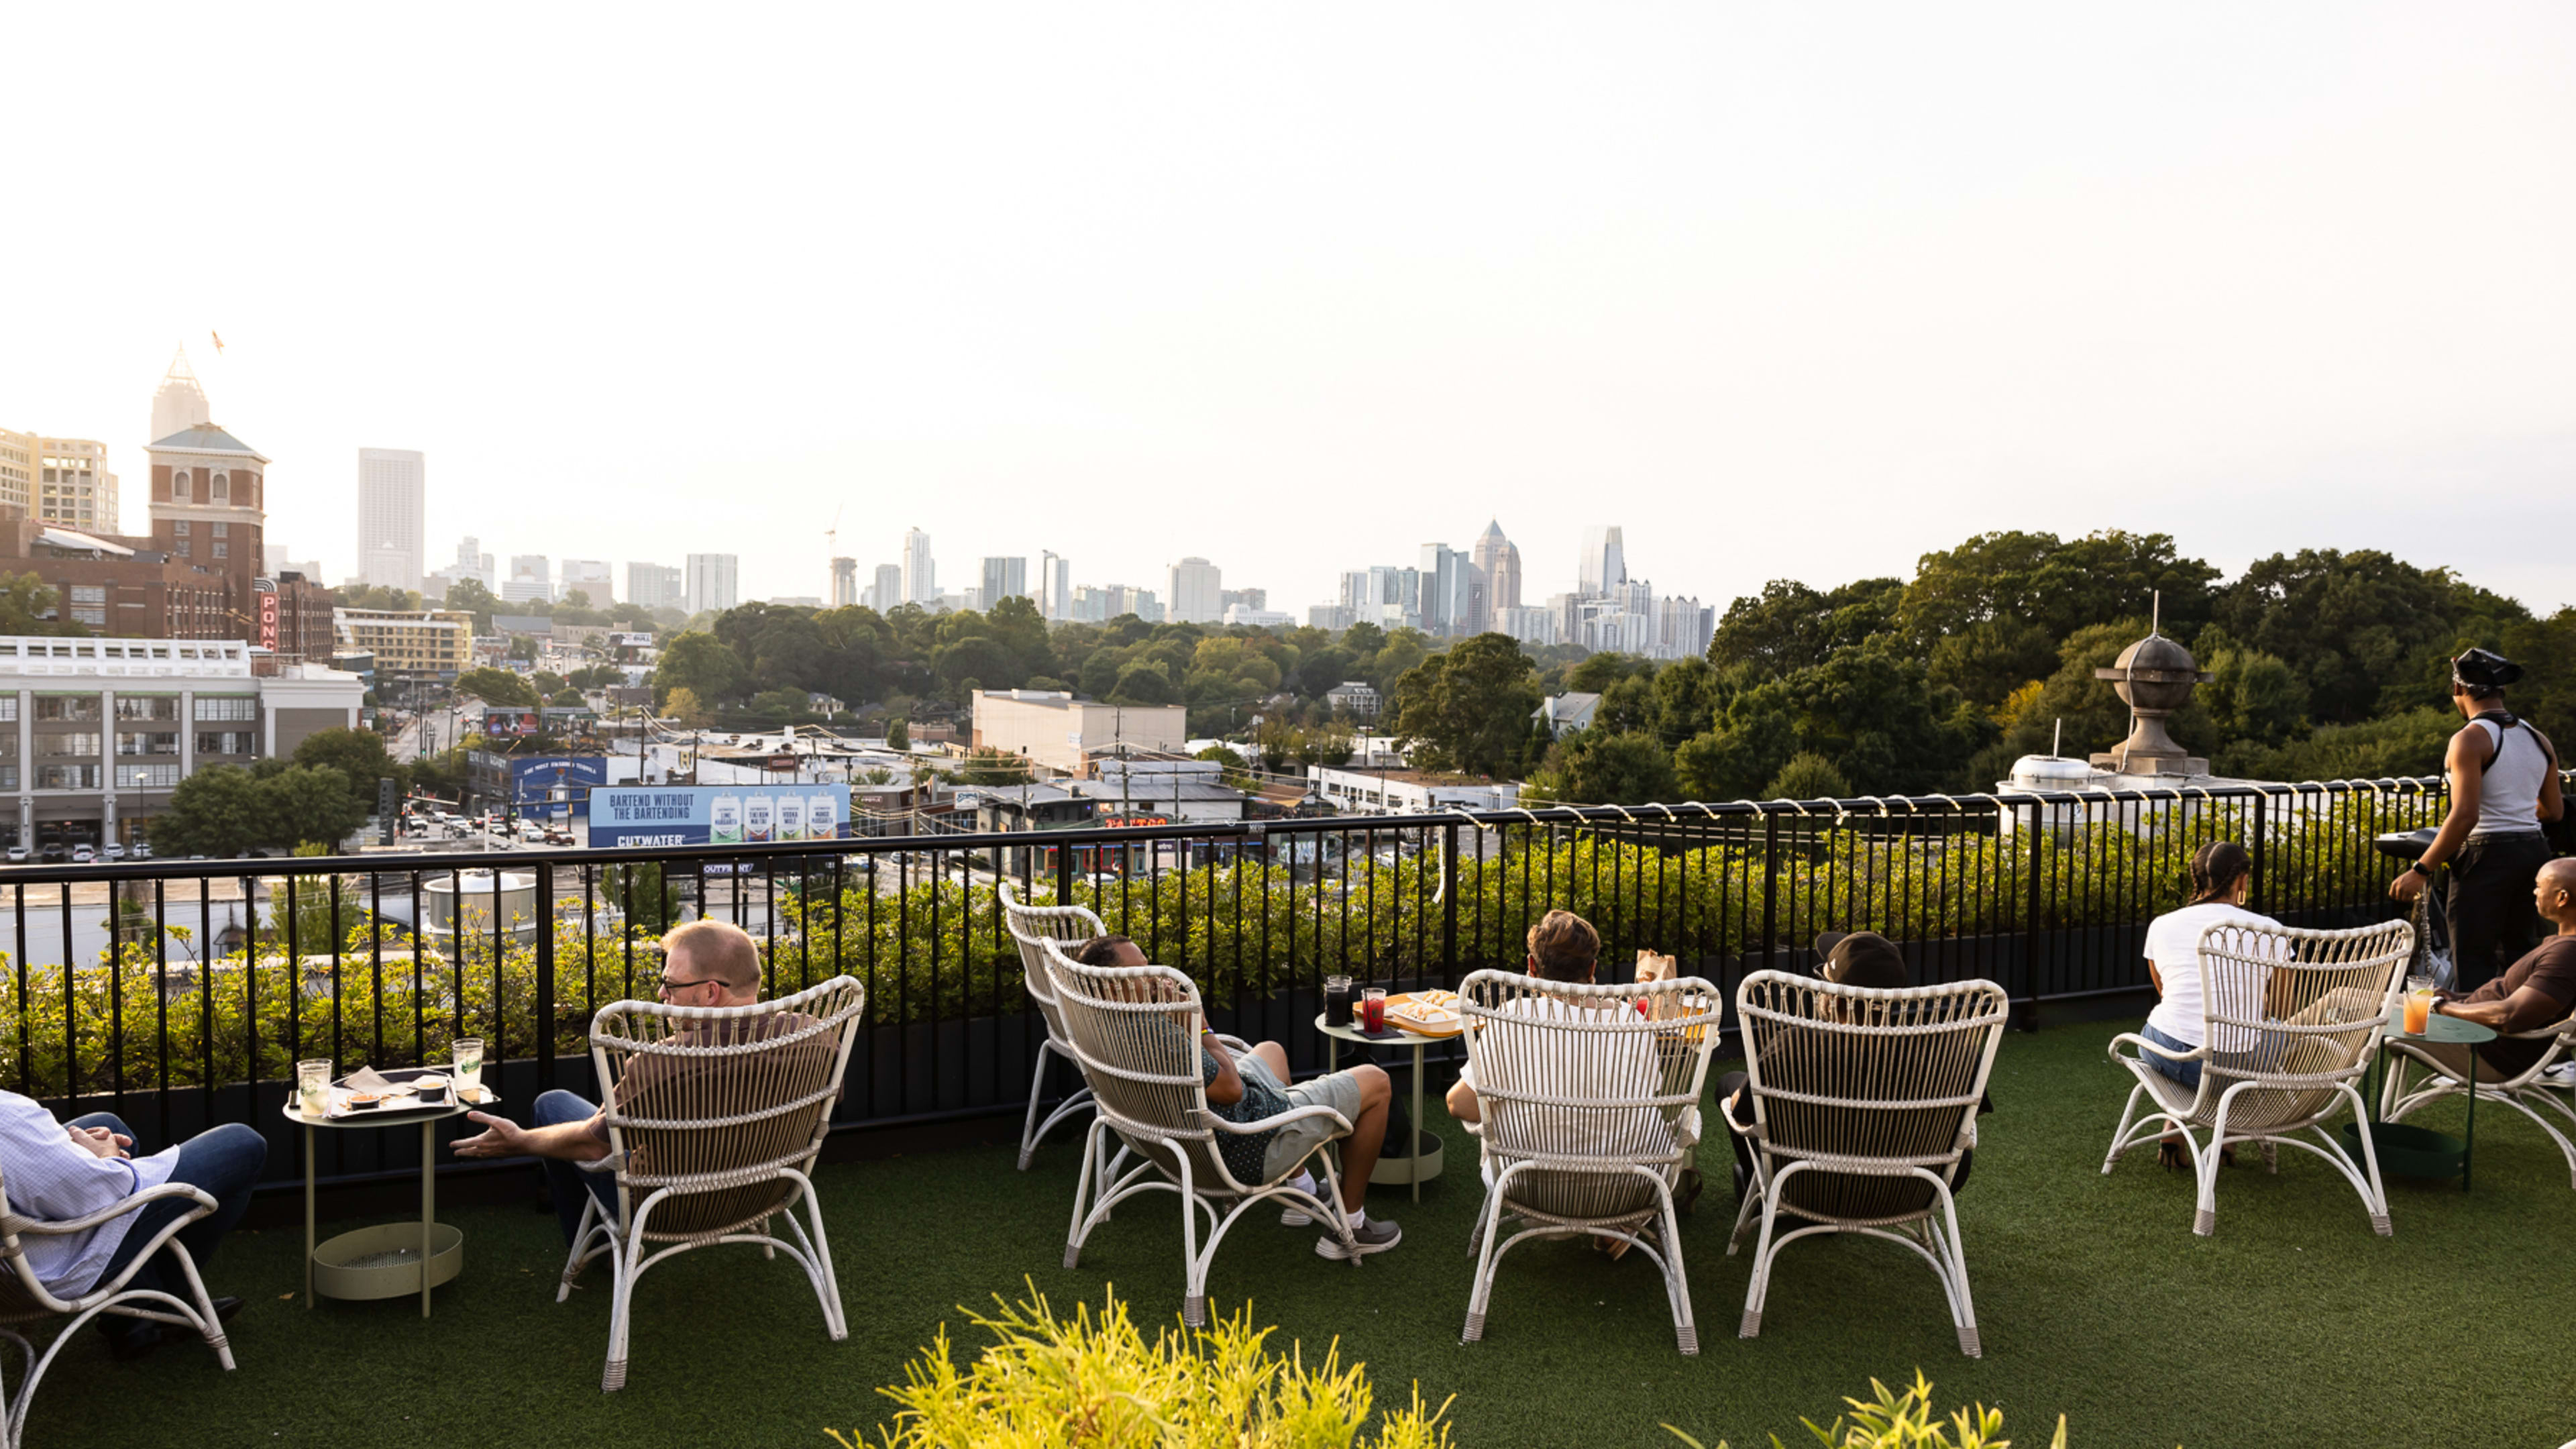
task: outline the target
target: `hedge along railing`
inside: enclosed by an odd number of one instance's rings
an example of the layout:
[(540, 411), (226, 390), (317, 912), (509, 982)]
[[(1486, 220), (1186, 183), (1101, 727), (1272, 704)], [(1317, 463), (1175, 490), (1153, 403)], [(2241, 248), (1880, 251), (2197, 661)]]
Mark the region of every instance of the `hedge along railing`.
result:
[[(1922, 981), (1991, 976), (2026, 1006), (2146, 986), (2138, 948), (2147, 919), (2180, 901), (2187, 856), (2207, 839), (2243, 838), (2257, 856), (2256, 908), (2327, 925), (2378, 918), (2394, 863), (2370, 849), (2371, 836), (2438, 821), (2444, 802), (2439, 779), (2246, 789), (1640, 806), (841, 841), (724, 849), (376, 857), (23, 868), (0, 874), (16, 913), (16, 950), (0, 966), (0, 1080), (60, 1108), (105, 1107), (180, 1135), (221, 1120), (249, 1120), (289, 1140), (279, 1113), (296, 1059), (326, 1055), (344, 1069), (442, 1060), (458, 1035), (487, 1039), (487, 1078), (516, 1105), (551, 1085), (587, 1089), (586, 1026), (598, 1005), (654, 991), (662, 928), (698, 914), (731, 918), (763, 939), (770, 989), (785, 992), (845, 971), (869, 984), (868, 1020), (838, 1119), (845, 1126), (938, 1120), (1017, 1107), (1042, 1027), (1028, 1006), (994, 887), (1008, 878), (1033, 899), (1078, 901), (1196, 980), (1226, 1025), (1285, 1041), (1300, 1064), (1320, 1063), (1312, 993), (1331, 971), (1382, 983), (1448, 982), (1482, 966), (1518, 968), (1526, 928), (1553, 906), (1580, 911), (1603, 930), (1605, 979), (1623, 979), (1638, 947), (1672, 952), (1729, 990), (1746, 970), (1797, 962), (1818, 930), (1873, 928), (1905, 944)], [(73, 957), (73, 918), (99, 911), (109, 944), (74, 969), (28, 963), (30, 910), (60, 911), (63, 959)], [(260, 920), (249, 941), (213, 952), (208, 883), (243, 882)], [(440, 882), (467, 902), (462, 940), (421, 939), (399, 919)], [(497, 867), (536, 878), (524, 904), (467, 889), (462, 872)], [(377, 1134), (332, 1133), (336, 1167), (368, 1171)], [(75, 901), (74, 885), (111, 882), (125, 903)], [(282, 1151), (271, 1172), (301, 1172)]]

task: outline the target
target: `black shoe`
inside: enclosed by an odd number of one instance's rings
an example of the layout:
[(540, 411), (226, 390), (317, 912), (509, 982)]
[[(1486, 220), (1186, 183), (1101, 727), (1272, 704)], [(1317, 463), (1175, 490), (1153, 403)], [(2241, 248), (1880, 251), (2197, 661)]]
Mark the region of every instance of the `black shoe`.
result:
[[(111, 1357), (118, 1362), (130, 1362), (146, 1356), (163, 1341), (162, 1325), (153, 1320), (129, 1320), (108, 1334)], [(242, 1308), (244, 1301), (235, 1295), (213, 1298), (212, 1303), (218, 1325), (229, 1322)]]
[(1737, 1200), (1741, 1203), (1746, 1198), (1751, 1181), (1751, 1175), (1742, 1162), (1733, 1163), (1733, 1179)]

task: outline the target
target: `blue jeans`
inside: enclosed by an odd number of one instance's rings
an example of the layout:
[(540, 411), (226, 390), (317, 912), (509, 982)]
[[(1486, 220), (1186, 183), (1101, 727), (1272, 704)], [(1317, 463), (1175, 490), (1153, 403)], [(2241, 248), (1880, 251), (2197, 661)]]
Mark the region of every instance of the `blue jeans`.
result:
[[(239, 1123), (217, 1126), (181, 1144), (170, 1182), (196, 1186), (217, 1200), (215, 1211), (181, 1229), (176, 1235), (202, 1273), (214, 1257), (219, 1242), (245, 1212), (269, 1151), (267, 1141), (256, 1129)], [(193, 1202), (173, 1198), (154, 1202), (134, 1213), (131, 1226), (106, 1265), (101, 1281), (112, 1280), (166, 1226), (197, 1206)], [(157, 1253), (135, 1273), (131, 1286), (153, 1289), (185, 1299), (189, 1296), (187, 1283), (167, 1252)], [(95, 1113), (75, 1119), (67, 1126), (103, 1128), (130, 1139), (136, 1134), (113, 1114)], [(123, 1320), (101, 1320), (103, 1327), (112, 1321), (122, 1328)]]
[[(587, 1172), (578, 1163), (543, 1157), (542, 1164), (567, 1247), (571, 1247), (581, 1223), (584, 1191), (597, 1202), (602, 1218), (613, 1226), (618, 1220), (615, 1174), (607, 1171)], [(554, 1089), (540, 1095), (533, 1104), (531, 1126), (544, 1127), (589, 1121), (600, 1108), (576, 1094)]]
[[(2180, 1062), (2170, 1060), (2150, 1051), (2142, 1051), (2137, 1054), (2151, 1068), (2190, 1089), (2198, 1089), (2203, 1063), (2197, 1060)], [(2143, 1025), (2140, 1034), (2148, 1040), (2177, 1052), (2190, 1052), (2198, 1049), (2149, 1025)]]

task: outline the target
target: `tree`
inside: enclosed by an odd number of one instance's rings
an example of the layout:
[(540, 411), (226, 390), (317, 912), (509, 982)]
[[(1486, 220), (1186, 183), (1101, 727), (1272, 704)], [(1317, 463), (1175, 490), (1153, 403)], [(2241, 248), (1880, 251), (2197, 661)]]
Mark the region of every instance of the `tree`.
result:
[(0, 573), (0, 634), (83, 636), (89, 633), (87, 629), (59, 615), (57, 591), (43, 584), (39, 575), (31, 571), (24, 574)]
[(1893, 578), (1865, 579), (1822, 593), (1790, 579), (1768, 582), (1760, 595), (1735, 599), (1719, 622), (1705, 656), (1719, 670), (1750, 664), (1763, 676), (1774, 676), (1818, 663), (1832, 654), (1890, 628), (1905, 585)]
[(2037, 627), (2051, 639), (2062, 639), (2082, 627), (2127, 617), (2147, 618), (2159, 593), (2165, 632), (2186, 640), (2210, 617), (2218, 569), (2200, 560), (2178, 557), (2171, 536), (2107, 530), (2066, 542), (2049, 533), (2002, 532), (1979, 535), (1950, 550), (1922, 555), (1914, 581), (1905, 587), (1898, 618), (1920, 649), (1980, 622), (2010, 617)]
[(349, 608), (391, 611), (417, 611), (423, 607), (422, 595), (417, 591), (378, 585), (362, 585), (355, 588), (339, 590), (338, 603)]
[(889, 750), (900, 751), (908, 751), (910, 747), (908, 724), (903, 717), (898, 716), (889, 719), (886, 728), (886, 746)]
[(567, 590), (559, 603), (559, 607), (577, 610), (588, 610), (591, 606), (591, 599), (586, 591), (578, 588)]
[(375, 800), (378, 780), (392, 778), (400, 791), (407, 782), (407, 771), (393, 759), (381, 736), (366, 730), (336, 728), (317, 732), (298, 744), (291, 757), (295, 765), (336, 771), (355, 795), (370, 803)]
[(1035, 778), (1027, 758), (992, 748), (978, 748), (970, 751), (956, 776), (961, 784), (982, 786), (1006, 786), (1031, 782)]
[(524, 635), (517, 635), (510, 638), (507, 648), (507, 656), (514, 661), (533, 662), (538, 656), (537, 646), (532, 638)]
[(572, 687), (583, 690), (601, 689), (621, 683), (625, 677), (623, 671), (615, 665), (599, 664), (576, 669), (568, 678), (568, 682)]
[(493, 617), (503, 602), (478, 580), (462, 579), (450, 585), (443, 606), (452, 611), (472, 613), (477, 635), (488, 635), (494, 632)]
[(243, 855), (269, 842), (272, 836), (262, 785), (245, 767), (209, 764), (188, 775), (174, 788), (167, 810), (150, 822), (151, 841), (157, 854), (173, 857), (196, 855), (219, 858)]
[(459, 695), (472, 697), (497, 706), (534, 708), (538, 703), (538, 696), (526, 677), (512, 671), (486, 666), (467, 671), (458, 677), (454, 690)]
[[(586, 705), (586, 698), (580, 690), (567, 687), (550, 696), (547, 701), (549, 705), (557, 707), (580, 708)], [(797, 697), (801, 705), (802, 695)]]
[(1852, 796), (1851, 786), (1829, 759), (1812, 752), (1801, 752), (1792, 756), (1766, 788), (1765, 798), (1796, 800), (1846, 799)]
[(661, 707), (663, 714), (687, 728), (705, 727), (709, 720), (708, 711), (694, 690), (683, 686), (672, 689), (666, 697)]
[(751, 677), (737, 652), (710, 632), (689, 632), (681, 634), (667, 646), (655, 670), (654, 683), (657, 693), (666, 694), (673, 689), (688, 689), (702, 700), (717, 702), (740, 696)]
[(1108, 703), (1141, 706), (1167, 705), (1181, 702), (1179, 689), (1173, 682), (1168, 666), (1160, 660), (1138, 660), (1121, 670), (1115, 684), (1106, 697)]
[(362, 825), (371, 807), (350, 789), (348, 780), (336, 770), (294, 765), (260, 782), (267, 809), (271, 834), (270, 845), (309, 844), (334, 848)]
[(2492, 637), (2529, 616), (2519, 605), (2463, 583), (2447, 571), (2418, 569), (2380, 551), (2305, 550), (2260, 560), (2219, 594), (2213, 620), (2234, 644), (2287, 661), (2308, 689), (2310, 714), (2320, 723), (2353, 723), (2384, 713), (2441, 702), (2447, 695), (2447, 659), (2461, 642)]
[(1539, 700), (1531, 661), (1509, 636), (1489, 632), (1461, 642), (1443, 654), (1423, 661), (1400, 678), (1397, 691), (1400, 702), (1393, 728), (1401, 736), (1420, 743), (1434, 767), (1492, 776), (1506, 774), (1517, 760), (1527, 721)]
[(1553, 747), (1543, 768), (1531, 782), (1532, 793), (1544, 799), (1572, 804), (1634, 804), (1672, 798), (1676, 776), (1671, 754), (1651, 735), (1636, 733), (1607, 733), (1596, 727), (1572, 733)]

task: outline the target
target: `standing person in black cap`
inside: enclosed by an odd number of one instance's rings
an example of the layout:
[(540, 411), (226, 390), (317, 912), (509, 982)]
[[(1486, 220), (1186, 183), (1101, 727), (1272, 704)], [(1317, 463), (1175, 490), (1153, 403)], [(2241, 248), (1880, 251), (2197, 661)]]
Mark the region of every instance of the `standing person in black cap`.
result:
[(2467, 994), (2496, 976), (2530, 948), (2538, 927), (2533, 888), (2538, 869), (2552, 857), (2541, 823), (2558, 819), (2563, 809), (2554, 745), (2506, 707), (2503, 690), (2523, 676), (2522, 667), (2485, 649), (2471, 649), (2453, 659), (2452, 700), (2468, 722), (2450, 739), (2446, 761), (2452, 803), (2432, 845), (2388, 888), (2392, 899), (2412, 904), (2439, 867), (2448, 864), (2451, 873), (2446, 902), (2455, 966), (2454, 990)]
[[(1832, 931), (1821, 934), (1813, 945), (1819, 960), (1814, 975), (1833, 984), (1872, 989), (1897, 989), (1911, 986), (1910, 973), (1897, 946), (1874, 931), (1844, 932)], [(1721, 1121), (1740, 1121), (1737, 1099), (1750, 1080), (1746, 1072), (1729, 1072), (1720, 1077), (1717, 1087)], [(1753, 1145), (1730, 1127), (1729, 1136), (1736, 1157), (1735, 1183), (1740, 1201), (1754, 1172)], [(1967, 1185), (1974, 1150), (1972, 1146), (1963, 1149), (1951, 1187), (1954, 1196)], [(1981, 1115), (1993, 1110), (1990, 1093), (1978, 1108)]]

